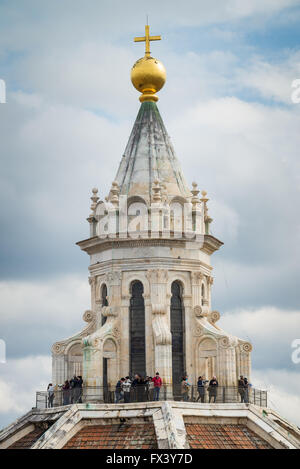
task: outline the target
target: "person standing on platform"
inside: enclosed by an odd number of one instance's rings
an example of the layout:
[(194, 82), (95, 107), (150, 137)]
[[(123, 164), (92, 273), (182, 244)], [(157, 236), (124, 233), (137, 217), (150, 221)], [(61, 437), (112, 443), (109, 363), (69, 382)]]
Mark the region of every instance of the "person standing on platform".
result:
[(159, 401), (160, 390), (161, 390), (162, 385), (162, 381), (160, 377), (159, 372), (156, 372), (156, 374), (154, 378), (152, 378), (152, 382), (154, 383), (154, 401)]
[(214, 377), (210, 380), (209, 385), (208, 392), (209, 390), (209, 404), (212, 400), (215, 404), (216, 402), (218, 385), (218, 382), (216, 376), (212, 376)]
[(124, 394), (124, 403), (129, 403), (130, 401), (131, 385), (131, 381), (128, 375), (126, 378), (125, 376), (125, 380), (122, 385), (122, 389)]

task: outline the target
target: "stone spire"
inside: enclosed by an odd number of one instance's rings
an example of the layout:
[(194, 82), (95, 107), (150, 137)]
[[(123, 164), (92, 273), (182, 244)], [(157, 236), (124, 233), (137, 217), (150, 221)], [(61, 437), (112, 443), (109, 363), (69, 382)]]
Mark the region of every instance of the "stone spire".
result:
[(177, 158), (156, 104), (155, 102), (146, 101), (142, 103), (130, 136), (115, 179), (119, 185), (120, 191), (120, 195), (137, 196), (144, 198), (147, 202), (151, 202), (152, 187), (155, 180), (157, 179), (163, 184), (170, 199), (176, 196), (180, 196), (186, 198), (191, 198), (191, 193), (183, 175)]
[(166, 71), (161, 61), (151, 56), (150, 49), (150, 42), (160, 40), (161, 36), (150, 36), (150, 27), (146, 24), (145, 31), (145, 36), (135, 38), (135, 42), (145, 42), (145, 56), (136, 61), (131, 70), (131, 80), (134, 87), (143, 94), (139, 98), (142, 103), (121, 162), (115, 179), (119, 186), (120, 191), (119, 195), (138, 196), (142, 198), (148, 203), (152, 203), (153, 185), (157, 179), (164, 191), (164, 198), (172, 199), (177, 196), (190, 199), (191, 195), (180, 168), (178, 161), (156, 104), (158, 98), (156, 94), (164, 85), (166, 80)]

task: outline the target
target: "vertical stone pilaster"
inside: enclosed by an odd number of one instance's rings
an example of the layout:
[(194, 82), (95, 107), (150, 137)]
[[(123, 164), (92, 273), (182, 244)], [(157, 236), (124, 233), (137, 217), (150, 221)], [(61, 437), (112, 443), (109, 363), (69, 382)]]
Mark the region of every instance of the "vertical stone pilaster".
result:
[(248, 379), (250, 383), (251, 377), (251, 356), (252, 346), (249, 342), (246, 342), (239, 344), (237, 348), (239, 360), (238, 366), (239, 370), (238, 374), (248, 378)]
[(218, 372), (219, 384), (222, 386), (233, 387), (237, 387), (237, 383), (236, 368), (237, 370), (236, 357), (235, 347), (237, 344), (235, 343), (235, 339), (236, 338), (232, 337), (225, 336), (219, 339), (218, 347), (219, 351), (219, 367)]
[(154, 269), (148, 271), (147, 276), (150, 286), (150, 298), (152, 309), (152, 325), (155, 351), (154, 352), (155, 359), (154, 360), (155, 371), (159, 371), (164, 383), (169, 385), (172, 381), (172, 341), (170, 329), (167, 319), (167, 291), (168, 271), (163, 269)]
[(83, 351), (83, 364), (84, 362), (83, 371), (83, 378), (84, 382), (87, 387), (89, 393), (88, 400), (90, 402), (97, 399), (93, 392), (92, 387), (98, 386), (101, 387), (99, 394), (100, 399), (102, 397), (103, 375), (103, 365), (102, 354), (99, 347), (97, 345), (99, 344), (85, 344)]
[(91, 309), (95, 311), (96, 309), (96, 300), (97, 294), (96, 290), (97, 286), (97, 277), (89, 277), (89, 282), (91, 289)]
[(183, 297), (184, 314), (185, 320), (184, 341), (185, 359), (185, 364), (186, 370), (185, 370), (189, 377), (189, 381), (195, 384), (194, 372), (195, 372), (194, 362), (193, 341), (193, 331), (194, 317), (192, 305), (193, 301), (193, 295), (184, 294)]
[(212, 308), (211, 301), (211, 293), (213, 282), (214, 280), (212, 276), (208, 276), (207, 279), (207, 298), (209, 311), (211, 311), (211, 306)]
[(197, 306), (201, 306), (202, 302), (201, 287), (204, 276), (202, 272), (198, 271), (196, 272), (191, 272), (192, 293), (192, 305), (193, 307)]
[(121, 314), (120, 321), (121, 336), (120, 357), (120, 370), (122, 376), (127, 376), (129, 372), (130, 366), (130, 361), (129, 338), (129, 318), (130, 298), (129, 294), (124, 295), (124, 293), (121, 298), (121, 306), (120, 310)]
[(52, 354), (52, 382), (54, 385), (63, 384), (68, 377), (67, 374), (67, 362), (66, 358), (68, 358), (63, 354)]
[(155, 353), (153, 341), (152, 324), (152, 313), (151, 300), (150, 296), (144, 293), (143, 296), (144, 300), (145, 314), (145, 336), (146, 358), (146, 370), (149, 375), (153, 376), (155, 371)]

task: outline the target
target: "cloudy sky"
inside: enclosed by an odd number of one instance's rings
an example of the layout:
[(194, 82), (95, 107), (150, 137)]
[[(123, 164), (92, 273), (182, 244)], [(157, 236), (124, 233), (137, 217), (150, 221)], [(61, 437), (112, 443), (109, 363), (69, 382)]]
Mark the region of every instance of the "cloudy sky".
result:
[(1, 213), (0, 292), (0, 338), (7, 343), (7, 363), (0, 365), (0, 428), (33, 406), (35, 389), (43, 389), (51, 377), (51, 343), (82, 329), (82, 313), (90, 307), (88, 277), (88, 257), (74, 243), (87, 237), (91, 187), (98, 186), (101, 197), (106, 195), (113, 180), (139, 106), (138, 97), (129, 80), (130, 67), (143, 53), (143, 45), (133, 43), (133, 36), (143, 34), (147, 12), (153, 34), (162, 34), (163, 41), (152, 44), (152, 52), (166, 65), (168, 80), (160, 95), (159, 107), (189, 185), (194, 180), (209, 193), (213, 234), (226, 243), (213, 259), (215, 280), (212, 306), (222, 313), (221, 326), (253, 343), (253, 384), (270, 389), (270, 405), (300, 426), (300, 365), (292, 362), (292, 341), (300, 337), (299, 271), (300, 133), (300, 105), (291, 101), (292, 81), (300, 78), (300, 0), (174, 0), (152, 0), (149, 9), (137, 0), (17, 0), (0, 0), (0, 78), (6, 80), (7, 104), (0, 104), (0, 209)]

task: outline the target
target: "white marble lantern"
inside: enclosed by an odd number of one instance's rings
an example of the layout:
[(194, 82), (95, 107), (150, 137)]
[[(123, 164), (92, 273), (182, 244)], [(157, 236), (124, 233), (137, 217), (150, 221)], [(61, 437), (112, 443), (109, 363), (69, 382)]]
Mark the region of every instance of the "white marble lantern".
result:
[(250, 378), (251, 364), (250, 358), (251, 344), (227, 333), (216, 326), (221, 314), (211, 308), (211, 293), (213, 282), (211, 256), (223, 243), (210, 234), (211, 219), (208, 214), (206, 191), (202, 191), (202, 197), (198, 198), (199, 190), (194, 182), (191, 191), (187, 185), (155, 102), (142, 102), (140, 109), (117, 173), (115, 180), (105, 201), (99, 200), (97, 189), (93, 189), (91, 213), (88, 219), (90, 230), (89, 238), (78, 243), (79, 247), (90, 256), (91, 309), (85, 312), (84, 319), (88, 324), (84, 331), (53, 345), (53, 381), (58, 384), (71, 377), (73, 373), (82, 374), (87, 386), (114, 386), (119, 377), (138, 372), (142, 375), (153, 375), (158, 370), (165, 384), (170, 384), (170, 390), (178, 384), (183, 374), (187, 374), (194, 385), (198, 376), (204, 375), (209, 378), (216, 374), (220, 385), (236, 386), (240, 373)]

